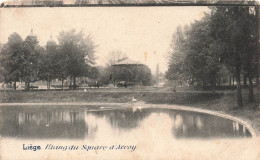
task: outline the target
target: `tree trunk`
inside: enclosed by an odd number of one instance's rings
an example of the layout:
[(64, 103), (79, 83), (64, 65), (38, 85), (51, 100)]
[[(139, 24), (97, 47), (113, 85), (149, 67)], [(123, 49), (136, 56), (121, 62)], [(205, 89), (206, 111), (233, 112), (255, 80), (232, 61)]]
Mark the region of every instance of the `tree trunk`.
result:
[(216, 80), (215, 75), (214, 75), (211, 81), (212, 81), (211, 84), (212, 89), (212, 93), (215, 93), (216, 89)]
[(48, 75), (47, 82), (47, 90), (51, 89), (49, 87), (49, 77)]
[(14, 85), (13, 86), (15, 91), (16, 89), (16, 81), (14, 81)]
[(260, 89), (259, 78), (259, 50), (260, 52), (259, 48), (260, 50), (259, 45), (259, 26), (260, 28), (259, 23), (259, 6), (257, 5), (255, 6), (256, 14), (256, 19), (257, 25), (256, 23), (257, 39), (256, 53), (255, 51), (256, 57), (255, 55), (256, 63), (256, 86), (257, 84), (256, 88), (257, 86), (256, 95), (256, 105), (257, 103), (256, 107), (258, 107), (259, 103), (259, 99), (260, 95), (259, 96), (260, 92), (259, 94)]
[(247, 76), (248, 75), (244, 74), (244, 87), (247, 87)]
[[(257, 58), (256, 62), (257, 60), (256, 67), (256, 103), (257, 105), (256, 106), (257, 108), (260, 103), (260, 98), (259, 100), (260, 94), (260, 89), (259, 74), (259, 70), (260, 72), (259, 66), (260, 68), (259, 61), (259, 52), (257, 52), (256, 60)], [(259, 47), (258, 45), (258, 49), (259, 51)]]
[(47, 90), (50, 90), (50, 82), (51, 81), (47, 80)]
[(237, 85), (236, 83), (237, 87), (237, 108), (242, 108), (243, 106), (242, 93), (241, 84), (240, 71), (241, 73), (240, 66), (236, 66), (236, 79)]
[(232, 84), (232, 77), (230, 75), (229, 82), (229, 86), (233, 85)]
[(29, 82), (25, 82), (25, 90), (28, 91), (29, 91)]
[(249, 82), (249, 102), (253, 102), (254, 100), (253, 87), (252, 75), (251, 72), (248, 76)]
[(26, 91), (30, 91), (30, 82), (25, 82), (25, 89)]
[(70, 76), (70, 84), (69, 88), (72, 89), (72, 76)]
[(49, 77), (48, 75), (47, 86), (47, 90), (50, 90), (50, 86), (51, 82)]
[(73, 80), (73, 89), (76, 89), (76, 77), (74, 75)]
[(221, 77), (219, 75), (218, 84), (219, 88), (221, 85)]
[(63, 87), (64, 79), (62, 79), (62, 90), (64, 90)]
[(249, 102), (253, 102), (254, 100), (253, 85), (253, 73), (252, 66), (253, 62), (252, 64), (253, 58), (253, 52), (257, 49), (253, 46), (252, 45), (252, 50), (250, 50), (249, 54), (248, 52), (248, 57), (247, 70), (247, 74), (249, 82), (249, 89), (248, 87), (249, 91), (249, 95), (248, 99), (249, 97)]

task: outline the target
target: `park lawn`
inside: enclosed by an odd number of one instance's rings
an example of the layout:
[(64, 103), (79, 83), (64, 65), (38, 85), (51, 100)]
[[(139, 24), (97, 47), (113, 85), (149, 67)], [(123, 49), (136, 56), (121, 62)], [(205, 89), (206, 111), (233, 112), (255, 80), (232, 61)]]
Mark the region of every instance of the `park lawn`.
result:
[(127, 90), (126, 92), (112, 92), (95, 90), (93, 91), (84, 92), (80, 90), (70, 91), (33, 91), (29, 92), (19, 91), (4, 91), (0, 92), (0, 103), (42, 103), (59, 102), (63, 103), (68, 102), (104, 102), (123, 103), (130, 102), (134, 96), (138, 101), (143, 101), (147, 103), (162, 104), (184, 104), (182, 105), (191, 104), (195, 104), (211, 100), (218, 99), (224, 94), (220, 93), (215, 94), (209, 93), (201, 93), (193, 92), (195, 93), (184, 92), (180, 92), (176, 93), (172, 92), (161, 92), (131, 91)]

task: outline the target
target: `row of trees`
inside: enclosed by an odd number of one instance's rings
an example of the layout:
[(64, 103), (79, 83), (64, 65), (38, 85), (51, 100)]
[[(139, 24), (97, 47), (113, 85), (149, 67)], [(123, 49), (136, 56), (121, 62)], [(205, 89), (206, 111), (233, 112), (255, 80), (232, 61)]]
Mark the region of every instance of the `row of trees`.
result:
[(14, 83), (14, 89), (16, 89), (16, 82), (25, 82), (26, 89), (29, 89), (30, 83), (39, 80), (46, 80), (48, 84), (49, 89), (51, 80), (55, 79), (59, 79), (63, 82), (69, 76), (73, 82), (73, 87), (76, 88), (76, 77), (84, 76), (88, 76), (93, 69), (90, 64), (94, 64), (94, 59), (95, 45), (90, 35), (86, 37), (81, 31), (77, 33), (74, 29), (66, 32), (63, 31), (59, 33), (58, 40), (59, 44), (57, 44), (52, 40), (48, 41), (45, 47), (40, 46), (36, 36), (32, 34), (28, 36), (23, 40), (19, 34), (15, 33), (11, 34), (8, 39), (8, 42), (2, 46), (0, 58), (0, 74), (3, 79), (6, 83)]
[(178, 27), (176, 33), (174, 34), (171, 46), (172, 50), (169, 62), (169, 67), (166, 73), (167, 78), (178, 82), (187, 81), (191, 81), (204, 86), (210, 83), (213, 93), (216, 87), (216, 82), (229, 77), (231, 85), (231, 78), (236, 77), (237, 97), (237, 107), (243, 107), (241, 84), (241, 74), (244, 74), (246, 80), (248, 78), (249, 86), (249, 100), (250, 102), (254, 101), (253, 84), (253, 77), (258, 81), (258, 29), (258, 8), (250, 6), (244, 7), (224, 6), (226, 7), (210, 7), (210, 13), (205, 14), (205, 16), (202, 20), (196, 21), (189, 26), (182, 27)]
[(26, 89), (30, 90), (30, 83), (40, 80), (43, 80), (47, 82), (47, 88), (50, 89), (51, 81), (58, 78), (62, 83), (62, 89), (64, 80), (70, 77), (70, 86), (75, 89), (76, 87), (76, 77), (87, 77), (102, 84), (108, 84), (114, 80), (120, 80), (125, 78), (127, 73), (127, 77), (133, 77), (133, 73), (137, 79), (142, 81), (144, 85), (150, 85), (152, 78), (150, 69), (146, 66), (145, 70), (135, 72), (135, 74), (128, 69), (121, 74), (117, 74), (117, 77), (112, 77), (113, 69), (112, 65), (120, 61), (127, 59), (127, 55), (118, 50), (114, 50), (107, 55), (107, 63), (105, 67), (100, 66), (96, 67), (91, 67), (95, 62), (94, 54), (96, 45), (94, 43), (90, 35), (86, 36), (81, 32), (77, 33), (74, 29), (66, 32), (62, 31), (58, 36), (58, 44), (51, 38), (44, 47), (40, 46), (36, 36), (32, 33), (23, 40), (19, 34), (15, 33), (11, 34), (8, 39), (8, 42), (0, 47), (0, 81), (14, 84), (14, 88), (16, 91), (16, 82), (25, 82)]

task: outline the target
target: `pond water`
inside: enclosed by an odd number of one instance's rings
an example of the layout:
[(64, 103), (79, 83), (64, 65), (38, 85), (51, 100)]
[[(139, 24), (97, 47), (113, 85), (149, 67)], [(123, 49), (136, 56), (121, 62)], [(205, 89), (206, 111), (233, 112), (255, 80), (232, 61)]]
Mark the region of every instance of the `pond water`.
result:
[[(6, 154), (2, 154), (6, 158), (17, 159), (10, 152), (10, 150), (20, 154), (19, 157), (27, 156), (23, 159), (30, 159), (28, 152), (32, 159), (36, 158), (33, 156), (46, 156), (45, 152), (51, 152), (50, 155), (54, 156), (63, 151), (54, 152), (53, 150), (34, 152), (24, 151), (24, 146), (39, 145), (44, 149), (49, 144), (56, 146), (63, 145), (76, 145), (81, 146), (85, 144), (92, 145), (104, 145), (108, 146), (115, 145), (123, 145), (128, 146), (128, 149), (122, 149), (121, 153), (117, 152), (117, 158), (107, 151), (102, 151), (114, 159), (121, 159), (119, 155), (131, 154), (128, 156), (140, 156), (140, 153), (154, 151), (161, 153), (165, 156), (170, 153), (167, 148), (173, 148), (183, 159), (183, 155), (179, 153), (184, 149), (190, 148), (190, 154), (194, 152), (194, 148), (210, 143), (215, 140), (221, 140), (231, 139), (236, 140), (250, 140), (251, 135), (246, 127), (234, 121), (207, 114), (158, 108), (128, 108), (124, 107), (76, 106), (57, 106), (53, 107), (35, 106), (28, 106), (24, 107), (20, 106), (16, 106), (0, 107), (0, 132), (3, 145), (1, 145), (2, 151)], [(97, 156), (93, 150), (93, 156)], [(223, 140), (222, 145), (226, 145)], [(157, 158), (161, 158), (159, 153)], [(153, 155), (152, 159), (157, 157)], [(92, 155), (88, 153), (88, 156)]]
[[(168, 123), (168, 132), (172, 134), (172, 138), (178, 139), (181, 138), (198, 138), (202, 139), (207, 138), (230, 137), (234, 138), (251, 137), (249, 131), (242, 125), (237, 122), (222, 118), (206, 114), (192, 112), (172, 110), (170, 109), (146, 108), (126, 108), (104, 107), (91, 106), (82, 108), (70, 107), (2, 107), (0, 110), (0, 132), (2, 137), (31, 138), (45, 138), (49, 139), (53, 138), (76, 139), (94, 139), (96, 133), (101, 127), (106, 127), (110, 130), (114, 130), (114, 132), (126, 132), (130, 133), (141, 127), (141, 124), (147, 120), (151, 119), (151, 123), (163, 123), (161, 124)], [(163, 119), (168, 121), (160, 121)]]

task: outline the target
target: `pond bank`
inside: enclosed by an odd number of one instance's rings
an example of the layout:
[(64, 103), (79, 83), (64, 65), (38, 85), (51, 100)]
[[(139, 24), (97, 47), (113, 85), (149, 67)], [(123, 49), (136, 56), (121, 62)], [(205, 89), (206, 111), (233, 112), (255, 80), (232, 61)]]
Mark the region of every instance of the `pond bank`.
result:
[(111, 105), (113, 107), (111, 108), (120, 106), (129, 107), (135, 107), (140, 109), (143, 108), (147, 107), (158, 108), (162, 108), (187, 111), (209, 114), (220, 117), (232, 120), (237, 122), (243, 125), (248, 129), (252, 136), (253, 137), (259, 136), (259, 132), (260, 131), (256, 132), (257, 130), (252, 127), (255, 124), (251, 121), (242, 119), (241, 116), (231, 115), (221, 112), (217, 111), (213, 111), (206, 109), (197, 108), (184, 106), (177, 105), (161, 104), (149, 104), (141, 102), (134, 103), (104, 103), (94, 102), (86, 103), (88, 102), (78, 103), (72, 103), (66, 102), (68, 103), (0, 103), (0, 106), (84, 106), (88, 105), (95, 106), (106, 106), (108, 107), (103, 107), (103, 109), (109, 109)]
[(23, 105), (30, 106), (38, 104), (39, 105), (51, 106), (56, 105), (75, 105), (79, 106), (88, 105), (112, 105), (116, 106), (121, 105), (132, 104), (131, 100), (134, 96), (138, 101), (137, 103), (143, 102), (155, 106), (161, 106), (159, 105), (168, 106), (174, 105), (179, 106), (185, 106), (190, 108), (207, 110), (209, 111), (213, 111), (219, 114), (227, 114), (240, 119), (244, 121), (250, 125), (255, 131), (258, 137), (260, 134), (260, 108), (252, 108), (252, 104), (248, 103), (245, 98), (244, 103), (245, 108), (235, 110), (231, 109), (236, 105), (235, 99), (236, 101), (235, 93), (219, 93), (215, 94), (202, 92), (179, 92), (175, 93), (169, 92), (101, 92), (87, 92), (87, 93), (80, 91), (52, 91), (30, 92), (20, 92), (9, 91), (5, 92), (0, 92), (0, 106), (6, 106)]

